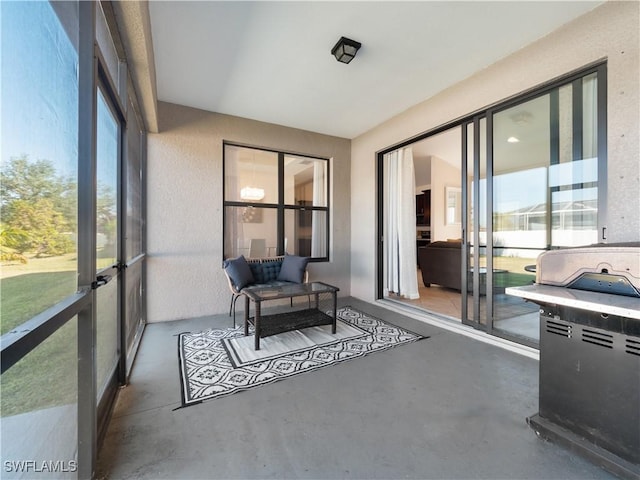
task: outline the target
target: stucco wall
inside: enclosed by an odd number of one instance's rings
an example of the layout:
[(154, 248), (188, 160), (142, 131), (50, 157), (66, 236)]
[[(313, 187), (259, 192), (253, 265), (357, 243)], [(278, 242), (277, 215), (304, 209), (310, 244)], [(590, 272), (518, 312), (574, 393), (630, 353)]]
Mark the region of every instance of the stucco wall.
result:
[(154, 322), (203, 316), (216, 313), (228, 312), (230, 295), (222, 268), (222, 170), (223, 140), (245, 144), (331, 158), (330, 196), (331, 234), (331, 262), (309, 264), (310, 278), (322, 280), (340, 287), (340, 296), (349, 295), (350, 262), (348, 245), (350, 241), (350, 140), (159, 102), (158, 106), (160, 133), (148, 135), (148, 213), (147, 217), (148, 247), (147, 287), (148, 293), (148, 322)]
[(640, 92), (639, 39), (640, 2), (609, 2), (536, 42), (436, 96), (412, 108), (353, 140), (351, 156), (352, 168), (351, 197), (359, 200), (351, 203), (352, 219), (351, 292), (353, 296), (370, 301), (375, 298), (376, 258), (376, 210), (370, 207), (376, 203), (375, 163), (376, 152), (421, 133), (478, 110), (597, 61), (606, 58), (608, 67), (608, 91), (607, 98), (608, 120), (608, 195), (608, 238), (610, 242), (640, 240)]

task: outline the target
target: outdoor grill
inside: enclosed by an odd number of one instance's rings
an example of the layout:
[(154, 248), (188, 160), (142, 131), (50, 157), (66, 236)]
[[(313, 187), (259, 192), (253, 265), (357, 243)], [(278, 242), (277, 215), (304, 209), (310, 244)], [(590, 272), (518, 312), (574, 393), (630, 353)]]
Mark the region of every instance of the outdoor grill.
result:
[(524, 298), (540, 305), (539, 412), (526, 420), (540, 436), (569, 447), (621, 477), (640, 479), (640, 243), (602, 245), (549, 251), (539, 256), (536, 265), (536, 283), (530, 286), (507, 288), (506, 293)]

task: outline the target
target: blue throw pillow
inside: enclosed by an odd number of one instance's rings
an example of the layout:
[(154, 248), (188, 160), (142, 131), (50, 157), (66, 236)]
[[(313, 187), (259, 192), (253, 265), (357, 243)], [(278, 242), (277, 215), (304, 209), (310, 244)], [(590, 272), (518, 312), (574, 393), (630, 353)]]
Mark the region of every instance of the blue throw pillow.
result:
[(277, 280), (298, 283), (302, 283), (307, 265), (309, 261), (309, 257), (302, 257), (294, 255), (290, 255), (286, 254), (284, 258)]
[(237, 289), (240, 290), (246, 286), (255, 282), (252, 272), (244, 256), (242, 255), (236, 258), (225, 260), (223, 265), (226, 272)]

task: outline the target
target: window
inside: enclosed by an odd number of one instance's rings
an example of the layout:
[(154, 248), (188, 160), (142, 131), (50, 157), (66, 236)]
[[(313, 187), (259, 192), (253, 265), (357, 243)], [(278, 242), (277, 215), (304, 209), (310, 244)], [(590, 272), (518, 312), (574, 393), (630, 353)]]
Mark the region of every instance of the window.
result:
[(328, 260), (329, 226), (329, 163), (327, 159), (254, 148), (224, 144), (224, 257), (228, 258), (243, 255), (250, 258), (276, 256), (286, 253), (309, 257), (316, 261)]
[[(77, 52), (50, 3), (31, 3), (11, 2), (2, 5), (2, 45), (3, 63), (2, 80), (2, 155), (0, 172), (2, 245), (0, 249), (2, 300), (2, 330), (3, 334), (52, 306), (77, 290), (77, 186), (78, 138), (77, 113), (78, 107)], [(63, 12), (72, 18), (74, 13)]]
[[(129, 369), (144, 322), (144, 180), (145, 158), (143, 123), (130, 120), (127, 135), (129, 149), (124, 150), (125, 116), (122, 105), (128, 100), (136, 108), (135, 89), (125, 87), (126, 70), (115, 48), (117, 32), (106, 2), (0, 2), (2, 49), (0, 195), (0, 309), (2, 341), (0, 387), (2, 391), (1, 436), (15, 440), (1, 443), (0, 457), (19, 477), (34, 471), (23, 467), (26, 459), (35, 464), (52, 461), (72, 477), (90, 478), (95, 470), (97, 439), (103, 437), (118, 382), (125, 380), (123, 354)], [(121, 336), (126, 334), (126, 354), (121, 353)], [(127, 326), (120, 322), (120, 311), (127, 311)], [(130, 218), (125, 223), (121, 206), (126, 206)], [(127, 258), (126, 271), (118, 272)]]
[[(2, 342), (2, 372), (0, 386), (2, 393), (1, 424), (3, 473), (20, 471), (4, 466), (28, 459), (40, 463), (45, 460), (60, 460), (73, 472), (77, 464), (78, 394), (78, 324), (74, 309), (78, 295), (78, 135), (78, 4), (73, 2), (1, 2), (2, 54), (0, 196), (0, 310)], [(23, 470), (14, 476), (31, 476)], [(61, 314), (61, 304), (69, 307)], [(36, 328), (46, 321), (46, 328)]]

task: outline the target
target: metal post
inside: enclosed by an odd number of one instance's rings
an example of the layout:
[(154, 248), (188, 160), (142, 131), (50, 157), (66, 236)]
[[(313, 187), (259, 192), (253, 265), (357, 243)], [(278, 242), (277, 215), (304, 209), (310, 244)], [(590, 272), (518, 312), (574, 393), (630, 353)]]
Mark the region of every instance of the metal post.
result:
[(96, 376), (96, 298), (95, 291), (90, 289), (96, 275), (96, 191), (95, 187), (96, 171), (96, 123), (95, 125), (97, 68), (94, 49), (95, 31), (95, 12), (96, 4), (92, 2), (79, 2), (79, 65), (78, 80), (79, 84), (78, 177), (78, 290), (91, 292), (91, 301), (78, 315), (78, 475), (78, 479), (93, 479), (97, 456), (97, 414), (96, 399), (97, 395)]

